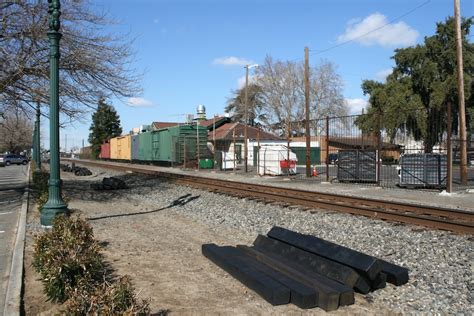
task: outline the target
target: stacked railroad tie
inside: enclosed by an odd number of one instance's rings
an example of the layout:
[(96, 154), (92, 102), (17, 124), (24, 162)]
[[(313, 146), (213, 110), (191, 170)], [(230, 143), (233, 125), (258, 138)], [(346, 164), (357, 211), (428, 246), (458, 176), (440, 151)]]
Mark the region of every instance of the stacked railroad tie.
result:
[(399, 286), (408, 282), (408, 269), (393, 264), (313, 236), (300, 234), (280, 227), (273, 227), (266, 236), (259, 235), (254, 242), (252, 247), (241, 245), (235, 247), (206, 244), (202, 245), (202, 254), (273, 305), (292, 303), (304, 309), (318, 307), (328, 311), (335, 310), (340, 306), (354, 304), (354, 290), (363, 294), (386, 287), (386, 282)]

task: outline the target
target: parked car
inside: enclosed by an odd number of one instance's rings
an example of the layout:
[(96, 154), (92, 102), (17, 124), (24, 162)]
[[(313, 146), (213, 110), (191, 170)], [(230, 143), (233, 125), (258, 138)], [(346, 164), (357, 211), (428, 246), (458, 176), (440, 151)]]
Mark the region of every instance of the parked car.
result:
[(5, 154), (7, 155), (3, 155), (3, 163), (7, 166), (11, 165), (12, 164), (24, 165), (28, 164), (28, 158), (24, 156), (15, 154)]
[(0, 167), (4, 167), (5, 166), (4, 159), (3, 155), (0, 155)]

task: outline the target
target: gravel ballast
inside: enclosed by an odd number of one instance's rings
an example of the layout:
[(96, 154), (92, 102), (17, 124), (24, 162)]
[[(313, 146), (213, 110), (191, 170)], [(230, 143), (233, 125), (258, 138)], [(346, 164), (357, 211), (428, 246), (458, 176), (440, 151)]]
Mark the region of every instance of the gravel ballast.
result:
[[(422, 227), (391, 223), (358, 216), (319, 210), (302, 210), (296, 207), (285, 207), (275, 204), (267, 204), (247, 199), (236, 198), (163, 182), (159, 179), (132, 174), (120, 175), (131, 189), (120, 191), (122, 197), (158, 208), (167, 206), (180, 197), (190, 194), (194, 198), (184, 205), (172, 206), (171, 211), (207, 225), (213, 231), (234, 229), (249, 237), (249, 241), (258, 234), (266, 234), (275, 224), (302, 233), (311, 234), (408, 268), (410, 278), (408, 284), (398, 287), (388, 284), (386, 288), (365, 295), (365, 299), (374, 304), (386, 306), (387, 311), (398, 313), (409, 313), (474, 314), (474, 256), (473, 237), (458, 235), (448, 232), (426, 229)], [(91, 168), (95, 175), (100, 174), (95, 179), (100, 180), (102, 176), (115, 176), (121, 173), (105, 171), (98, 168)], [(159, 189), (155, 186), (159, 183)]]

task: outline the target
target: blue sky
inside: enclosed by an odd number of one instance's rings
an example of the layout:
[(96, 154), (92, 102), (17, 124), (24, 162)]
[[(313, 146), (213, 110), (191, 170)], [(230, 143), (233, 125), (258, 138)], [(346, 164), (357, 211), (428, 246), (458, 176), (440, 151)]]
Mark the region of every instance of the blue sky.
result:
[[(94, 10), (109, 12), (109, 16), (120, 21), (119, 25), (107, 28), (107, 32), (122, 34), (126, 33), (135, 38), (136, 59), (134, 67), (143, 72), (143, 94), (131, 100), (109, 100), (119, 113), (125, 133), (136, 126), (154, 121), (181, 121), (185, 118), (180, 114), (194, 113), (197, 104), (206, 105), (208, 117), (222, 113), (232, 90), (237, 88), (245, 73), (243, 66), (246, 62), (261, 63), (267, 54), (282, 60), (303, 60), (305, 46), (310, 47), (310, 64), (316, 64), (323, 58), (334, 63), (345, 84), (343, 93), (354, 113), (359, 113), (366, 99), (361, 92), (360, 85), (363, 79), (383, 79), (393, 64), (391, 57), (395, 48), (410, 46), (423, 41), (423, 37), (434, 34), (436, 23), (453, 14), (453, 0), (374, 0), (276, 1), (262, 0), (258, 1), (216, 0), (199, 1), (169, 0), (100, 0), (94, 2)], [(83, 138), (87, 142), (90, 121), (78, 123), (61, 130), (61, 146), (64, 146), (66, 134), (68, 139), (67, 147), (80, 146)], [(463, 16), (474, 16), (474, 3), (470, 0), (461, 0), (461, 12)], [(42, 128), (47, 133), (47, 125)], [(372, 31), (383, 26), (379, 31)], [(331, 48), (342, 43), (339, 47)]]

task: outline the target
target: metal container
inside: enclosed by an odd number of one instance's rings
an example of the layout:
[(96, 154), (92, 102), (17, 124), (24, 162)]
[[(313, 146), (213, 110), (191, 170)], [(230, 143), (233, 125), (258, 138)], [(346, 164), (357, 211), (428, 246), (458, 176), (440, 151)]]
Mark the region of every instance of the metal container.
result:
[(447, 170), (447, 156), (444, 154), (421, 153), (419, 154), (409, 154), (401, 156), (399, 167), (400, 186), (405, 187), (433, 187), (440, 188), (446, 186)]
[(124, 135), (126, 136), (121, 136), (113, 138), (110, 141), (111, 155), (111, 159), (124, 160), (130, 160), (131, 158), (131, 136), (129, 135)]
[(338, 150), (337, 173), (337, 179), (342, 182), (348, 181), (349, 182), (377, 182), (377, 152), (373, 150)]
[(101, 150), (99, 156), (100, 159), (110, 159), (110, 145), (109, 141), (107, 141), (101, 145)]
[(139, 139), (140, 141), (139, 135), (132, 135), (131, 138), (131, 159), (135, 161), (141, 160), (139, 158)]
[(138, 134), (139, 141), (138, 139), (138, 160), (143, 161), (152, 161), (152, 133), (154, 132), (146, 132)]

